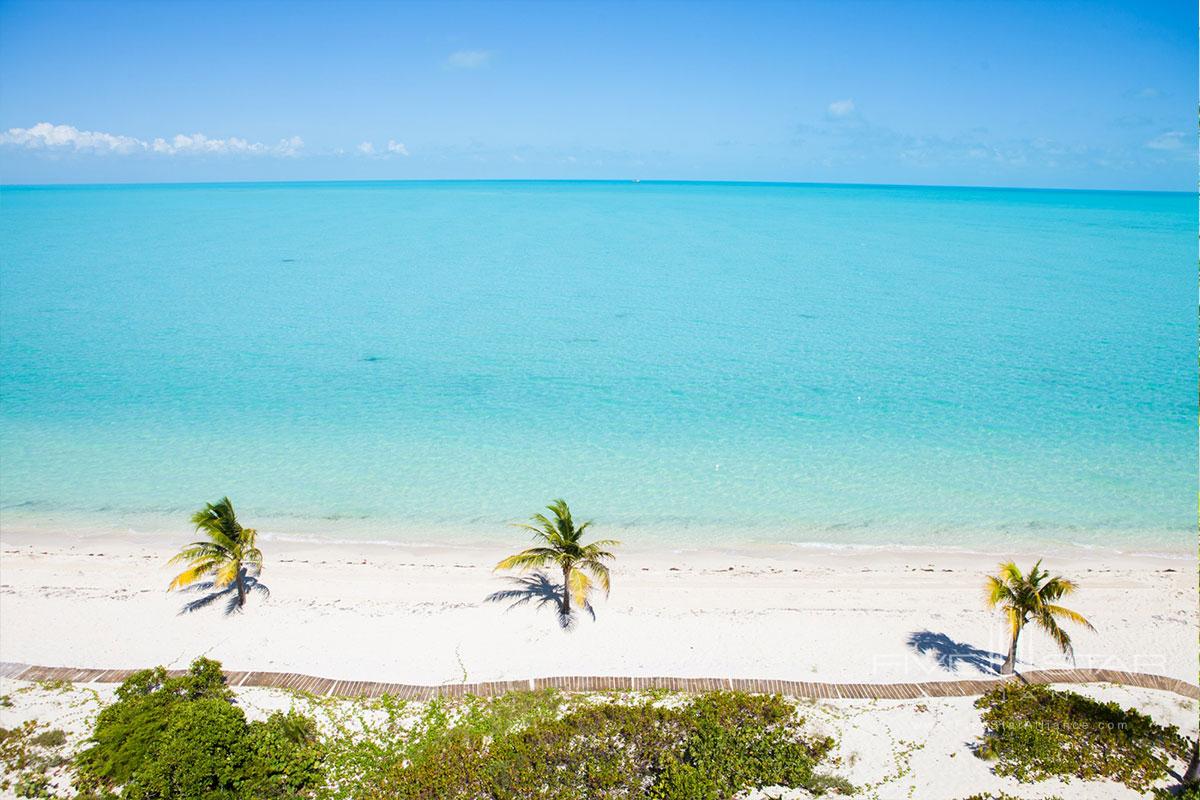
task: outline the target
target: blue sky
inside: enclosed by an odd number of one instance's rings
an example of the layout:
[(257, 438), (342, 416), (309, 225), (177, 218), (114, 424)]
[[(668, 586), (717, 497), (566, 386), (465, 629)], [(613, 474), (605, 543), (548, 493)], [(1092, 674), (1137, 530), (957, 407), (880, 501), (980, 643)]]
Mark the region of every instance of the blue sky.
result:
[(1195, 2), (1139, 2), (539, 3), (293, 2), (0, 2), (0, 178), (4, 183), (439, 178), (576, 178), (805, 181), (1196, 190), (1197, 20)]

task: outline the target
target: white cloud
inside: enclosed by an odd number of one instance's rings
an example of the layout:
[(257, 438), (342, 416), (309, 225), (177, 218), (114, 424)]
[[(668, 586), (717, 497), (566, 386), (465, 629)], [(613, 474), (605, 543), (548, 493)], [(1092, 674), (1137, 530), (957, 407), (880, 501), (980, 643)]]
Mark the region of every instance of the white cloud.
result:
[(389, 139), (384, 147), (378, 148), (370, 141), (364, 141), (355, 148), (358, 155), (369, 158), (388, 159), (394, 156), (409, 157), (411, 154), (406, 145), (393, 139)]
[(259, 142), (252, 142), (236, 137), (231, 137), (226, 139), (210, 138), (200, 133), (190, 135), (178, 134), (170, 140), (156, 138), (150, 147), (154, 152), (171, 155), (187, 154), (204, 155), (272, 155), (286, 157), (296, 156), (303, 147), (303, 140), (297, 136), (282, 140), (274, 146), (269, 146)]
[(299, 136), (293, 136), (287, 139), (280, 140), (276, 147), (276, 151), (278, 155), (292, 157), (299, 155), (304, 146), (303, 139)]
[(304, 145), (303, 140), (297, 136), (284, 139), (274, 146), (235, 137), (211, 138), (199, 133), (189, 135), (179, 134), (169, 140), (159, 137), (150, 142), (138, 138), (101, 132), (83, 131), (69, 125), (58, 125), (42, 122), (28, 128), (12, 128), (0, 135), (0, 145), (13, 146), (31, 150), (71, 151), (105, 154), (153, 153), (163, 155), (264, 155), (282, 157), (298, 156)]
[(1155, 150), (1178, 150), (1183, 148), (1185, 133), (1178, 131), (1171, 131), (1160, 134), (1149, 141), (1145, 145), (1147, 148)]
[(852, 99), (844, 99), (831, 102), (827, 108), (827, 112), (830, 117), (837, 118), (841, 118), (846, 117), (854, 113), (856, 107)]
[(480, 50), (462, 50), (452, 53), (447, 59), (446, 64), (451, 67), (463, 69), (471, 69), (483, 67), (488, 65), (493, 55), (492, 51)]
[(101, 153), (127, 153), (145, 150), (147, 146), (145, 142), (132, 137), (116, 135), (101, 132), (83, 131), (69, 125), (56, 125), (46, 122), (41, 122), (29, 128), (11, 128), (0, 136), (0, 144), (22, 147), (29, 149), (65, 149)]

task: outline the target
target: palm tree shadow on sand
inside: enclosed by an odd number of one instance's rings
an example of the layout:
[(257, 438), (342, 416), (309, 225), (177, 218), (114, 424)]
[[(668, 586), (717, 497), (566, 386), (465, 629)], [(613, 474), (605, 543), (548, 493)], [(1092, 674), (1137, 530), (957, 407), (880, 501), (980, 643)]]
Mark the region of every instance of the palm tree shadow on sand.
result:
[(924, 630), (911, 633), (907, 641), (909, 648), (919, 655), (933, 655), (938, 665), (947, 671), (956, 672), (959, 665), (967, 665), (989, 674), (999, 674), (999, 664), (1004, 660), (1003, 654), (980, 649), (964, 642), (955, 641), (943, 633)]
[[(201, 596), (184, 604), (178, 613), (180, 615), (196, 612), (224, 600), (223, 612), (227, 617), (240, 610), (236, 580), (223, 588), (216, 588), (214, 580), (194, 583), (183, 591), (201, 593)], [(242, 578), (247, 594), (254, 592), (260, 593), (267, 599), (270, 595), (269, 587), (259, 581), (256, 577), (248, 575), (242, 569)]]
[[(512, 587), (489, 594), (485, 601), (499, 603), (510, 602), (508, 610), (532, 604), (539, 609), (549, 606), (554, 610), (559, 626), (564, 630), (572, 630), (579, 619), (573, 611), (563, 613), (563, 584), (554, 582), (544, 572), (538, 571), (528, 575), (506, 578)], [(595, 621), (595, 612), (590, 602), (584, 602), (583, 610)]]

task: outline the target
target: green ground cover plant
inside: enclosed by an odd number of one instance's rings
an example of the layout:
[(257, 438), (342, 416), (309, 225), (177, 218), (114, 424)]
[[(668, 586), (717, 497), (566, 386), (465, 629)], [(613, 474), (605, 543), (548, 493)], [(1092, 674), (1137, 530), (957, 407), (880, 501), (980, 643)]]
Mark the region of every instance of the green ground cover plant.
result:
[(835, 743), (828, 737), (806, 735), (794, 706), (780, 697), (717, 691), (673, 706), (645, 702), (581, 705), (558, 717), (544, 717), (495, 737), (484, 737), (467, 727), (452, 726), (439, 735), (439, 745), (427, 755), (396, 764), (370, 796), (376, 800), (485, 800), (619, 798), (662, 800), (723, 800), (749, 788), (777, 785), (806, 788), (815, 794), (852, 793), (853, 787), (843, 779), (819, 771)]
[(31, 720), (18, 727), (10, 729), (0, 728), (0, 791), (11, 791), (19, 798), (52, 798), (50, 771), (66, 763), (67, 759), (63, 751), (67, 738), (64, 731), (57, 729), (47, 729), (35, 720)]
[(995, 761), (995, 773), (1025, 781), (1038, 781), (1050, 778), (1117, 781), (1137, 791), (1149, 792), (1155, 784), (1169, 777), (1171, 767), (1185, 760), (1189, 751), (1189, 742), (1173, 727), (1158, 725), (1148, 716), (1113, 702), (1100, 702), (1073, 692), (1054, 690), (1044, 686), (1008, 685), (985, 694), (974, 704), (981, 709), (985, 732), (975, 752), (982, 758)]

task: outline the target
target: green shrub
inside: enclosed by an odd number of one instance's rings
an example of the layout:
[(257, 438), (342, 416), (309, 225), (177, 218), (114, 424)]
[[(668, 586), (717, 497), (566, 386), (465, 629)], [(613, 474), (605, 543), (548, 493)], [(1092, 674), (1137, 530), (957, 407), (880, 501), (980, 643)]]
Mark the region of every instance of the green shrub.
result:
[(250, 723), (243, 741), (244, 757), (240, 762), (242, 795), (260, 800), (280, 799), (311, 795), (311, 790), (319, 786), (323, 778), (324, 748), (320, 743), (315, 724), (311, 719), (295, 712), (282, 713), (276, 712), (265, 721)]
[(156, 749), (178, 707), (201, 699), (211, 699), (228, 703), (233, 695), (225, 685), (219, 663), (199, 657), (184, 675), (172, 677), (161, 667), (140, 671), (127, 678), (116, 691), (117, 701), (100, 711), (91, 738), (92, 745), (77, 757), (77, 773), (81, 787), (87, 790), (100, 787), (112, 788), (128, 783)]
[(814, 772), (834, 744), (829, 738), (804, 736), (794, 706), (777, 697), (715, 692), (670, 708), (627, 696), (604, 699), (566, 696), (551, 692), (512, 692), (491, 699), (437, 700), (414, 707), (392, 697), (346, 701), (306, 698), (311, 709), (324, 715), (320, 731), (314, 721), (297, 713), (275, 714), (265, 721), (248, 723), (225, 686), (218, 663), (199, 658), (185, 674), (171, 677), (162, 668), (133, 674), (117, 691), (117, 700), (99, 714), (89, 746), (75, 760), (79, 797), (130, 800), (361, 800), (369, 797), (402, 800), (585, 800), (591, 798), (643, 800), (724, 800), (752, 786), (787, 785), (806, 788), (815, 794), (852, 793), (853, 787), (842, 778)]
[(987, 693), (977, 701), (986, 730), (976, 752), (982, 758), (996, 761), (994, 772), (1023, 781), (1036, 781), (1050, 778), (1119, 781), (1135, 791), (1148, 792), (1153, 784), (1167, 777), (1172, 760), (1185, 758), (1189, 746), (1174, 727), (1159, 726), (1148, 716), (1111, 702), (1105, 704), (1072, 692), (1056, 691), (1040, 685), (1028, 686), (1006, 686)]
[(296, 714), (275, 714), (265, 722), (247, 723), (242, 710), (233, 704), (231, 691), (225, 686), (219, 663), (201, 658), (182, 676), (171, 677), (161, 668), (135, 673), (118, 688), (116, 702), (100, 711), (89, 746), (76, 758), (76, 786), (84, 796), (118, 796), (126, 800), (260, 800), (311, 796), (320, 779), (320, 751), (313, 722)]
[(129, 800), (203, 800), (234, 799), (240, 795), (235, 788), (240, 780), (247, 726), (241, 710), (222, 700), (204, 698), (180, 704), (172, 714), (169, 722), (143, 763), (139, 764), (121, 796)]
[(674, 709), (645, 702), (629, 705), (610, 703), (584, 705), (559, 716), (545, 715), (480, 736), (480, 719), (471, 724), (450, 724), (436, 728), (436, 751), (414, 746), (411, 757), (396, 763), (370, 796), (380, 800), (587, 800), (591, 798), (674, 800), (724, 800), (747, 788), (769, 785), (801, 786), (819, 794), (853, 789), (844, 779), (814, 774), (814, 768), (834, 746), (830, 738), (804, 737), (794, 707), (781, 698), (721, 692), (705, 695)]
[(776, 697), (735, 694), (722, 692), (701, 696), (685, 712), (691, 725), (683, 747), (682, 761), (695, 767), (714, 782), (716, 797), (729, 797), (746, 787), (775, 784), (795, 787), (811, 785), (812, 767), (834, 746), (831, 739), (806, 740), (801, 736), (793, 707)]
[(1200, 783), (1191, 783), (1182, 787), (1160, 788), (1155, 790), (1153, 796), (1157, 800), (1200, 800)]
[(429, 765), (429, 770), (456, 768), (453, 758), (460, 753), (465, 742), (492, 741), (532, 724), (560, 717), (569, 701), (566, 697), (552, 690), (510, 692), (491, 698), (469, 696), (458, 702), (439, 698), (418, 706), (388, 695), (373, 699), (337, 700), (326, 698), (308, 698), (322, 717), (323, 729), (325, 784), (318, 794), (323, 800), (361, 800), (364, 786), (377, 787), (401, 764)]

